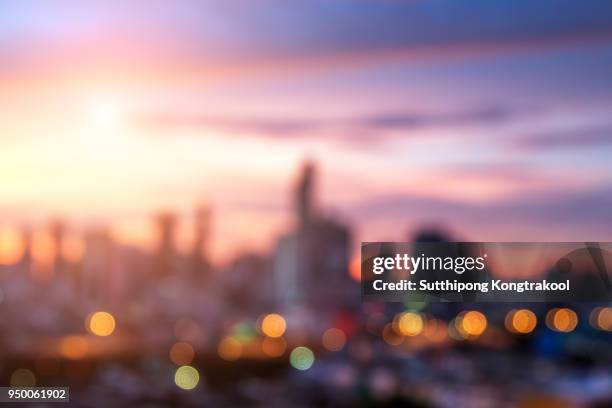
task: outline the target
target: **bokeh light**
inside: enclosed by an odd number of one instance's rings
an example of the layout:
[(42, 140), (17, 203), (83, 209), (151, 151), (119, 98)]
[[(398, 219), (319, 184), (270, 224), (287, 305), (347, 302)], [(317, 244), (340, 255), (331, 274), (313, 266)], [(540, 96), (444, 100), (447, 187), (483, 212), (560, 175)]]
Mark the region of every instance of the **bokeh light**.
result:
[(522, 334), (526, 334), (530, 333), (534, 330), (537, 325), (537, 318), (535, 314), (530, 310), (526, 309), (521, 309), (517, 310), (511, 310), (507, 315), (505, 321), (505, 325), (507, 330), (513, 333)]
[(98, 311), (90, 315), (88, 319), (87, 326), (90, 332), (95, 335), (100, 336), (108, 336), (114, 332), (115, 328), (115, 319), (110, 313), (102, 311)]
[(423, 333), (426, 339), (434, 343), (438, 343), (442, 342), (447, 339), (448, 334), (447, 331), (447, 326), (445, 322), (441, 320), (433, 318), (426, 319), (425, 327)]
[(12, 373), (10, 379), (10, 387), (32, 387), (36, 385), (36, 378), (33, 372), (27, 369), (23, 368), (19, 368)]
[(470, 337), (475, 337), (479, 336), (483, 334), (487, 327), (487, 320), (485, 316), (481, 312), (477, 311), (470, 311), (460, 314), (457, 318), (457, 327), (460, 332), (462, 332)]
[(304, 371), (309, 369), (313, 364), (315, 359), (314, 354), (309, 348), (303, 346), (299, 346), (292, 350), (290, 357), (290, 362), (291, 366), (299, 370)]
[(578, 318), (575, 312), (568, 308), (555, 308), (550, 310), (547, 314), (546, 319), (547, 326), (551, 329), (558, 332), (568, 333), (572, 331), (576, 328), (578, 322)]
[(589, 319), (591, 326), (597, 329), (605, 331), (612, 331), (612, 307), (598, 307), (593, 309), (590, 315)]
[(414, 336), (418, 335), (423, 331), (424, 323), (422, 316), (420, 314), (412, 312), (404, 312), (406, 313), (399, 314), (394, 321), (394, 327), (398, 333), (404, 336)]
[(195, 388), (198, 384), (200, 378), (198, 370), (193, 367), (188, 365), (184, 365), (177, 369), (174, 377), (175, 383), (179, 388), (186, 390), (191, 390)]
[(82, 336), (75, 335), (71, 335), (63, 338), (60, 343), (59, 347), (59, 351), (62, 356), (66, 358), (75, 360), (84, 358), (87, 354), (89, 349), (89, 345), (87, 340)]
[(218, 349), (218, 353), (221, 358), (227, 361), (234, 361), (240, 358), (242, 354), (242, 344), (236, 339), (232, 337), (225, 337), (219, 342)]
[(171, 361), (175, 364), (180, 366), (189, 364), (193, 361), (195, 354), (193, 347), (189, 343), (183, 342), (176, 342), (171, 348), (169, 352), (169, 357)]
[(400, 334), (393, 328), (393, 324), (389, 323), (382, 329), (382, 337), (385, 342), (390, 345), (395, 346), (402, 344), (404, 340), (404, 336)]
[(263, 339), (261, 346), (263, 353), (269, 357), (273, 357), (274, 358), (282, 356), (286, 352), (287, 345), (286, 341), (282, 338), (273, 338), (267, 337)]
[(343, 349), (346, 343), (346, 334), (341, 330), (337, 328), (330, 328), (323, 333), (322, 340), (322, 344), (327, 350), (335, 352)]
[(265, 316), (261, 322), (261, 330), (265, 335), (269, 337), (276, 338), (281, 337), (285, 333), (286, 329), (286, 321), (281, 315), (274, 313)]
[(469, 334), (462, 329), (461, 322), (462, 319), (458, 316), (449, 322), (447, 328), (448, 336), (453, 339), (458, 341), (462, 341), (468, 338)]

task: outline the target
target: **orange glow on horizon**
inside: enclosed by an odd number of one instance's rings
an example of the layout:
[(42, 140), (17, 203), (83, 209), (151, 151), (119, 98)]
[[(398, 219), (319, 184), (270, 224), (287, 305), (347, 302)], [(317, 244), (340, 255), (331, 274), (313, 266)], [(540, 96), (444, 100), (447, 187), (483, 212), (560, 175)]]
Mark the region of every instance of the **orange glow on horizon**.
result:
[(21, 235), (17, 229), (9, 227), (0, 227), (0, 265), (14, 265), (21, 259), (25, 251), (25, 247)]

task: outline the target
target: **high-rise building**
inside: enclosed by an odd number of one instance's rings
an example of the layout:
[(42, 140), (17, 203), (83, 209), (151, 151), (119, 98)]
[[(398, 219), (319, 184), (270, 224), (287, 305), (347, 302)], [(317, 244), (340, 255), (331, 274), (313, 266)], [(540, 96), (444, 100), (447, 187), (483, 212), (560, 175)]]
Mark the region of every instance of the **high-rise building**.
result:
[(86, 232), (84, 237), (85, 243), (85, 251), (83, 256), (81, 273), (77, 280), (77, 285), (82, 296), (92, 299), (101, 300), (108, 300), (110, 295), (111, 279), (114, 257), (113, 243), (109, 232), (103, 228), (92, 229)]
[(56, 218), (51, 221), (50, 226), (50, 231), (53, 247), (53, 276), (63, 279), (66, 278), (66, 264), (63, 256), (62, 249), (66, 232), (66, 224), (62, 219)]
[(20, 233), (21, 244), (23, 248), (23, 253), (21, 258), (19, 261), (18, 266), (21, 271), (29, 276), (31, 274), (32, 256), (32, 249), (31, 251), (32, 243), (32, 230), (29, 226), (25, 226), (21, 228)]
[(307, 162), (303, 166), (295, 191), (295, 208), (298, 225), (300, 229), (305, 227), (312, 221), (314, 213), (314, 187), (315, 169), (314, 164)]
[(158, 215), (156, 219), (156, 223), (158, 238), (158, 244), (156, 252), (154, 268), (158, 277), (165, 276), (172, 273), (176, 260), (175, 237), (177, 223), (177, 219), (175, 215), (169, 212), (165, 212)]
[(208, 246), (209, 242), (211, 218), (211, 212), (209, 207), (205, 205), (200, 205), (196, 207), (194, 218), (194, 237), (192, 253), (193, 273), (194, 277), (198, 280), (204, 280), (208, 279), (211, 271), (211, 267), (209, 259)]
[(282, 304), (301, 303), (314, 308), (347, 305), (359, 300), (359, 292), (348, 275), (350, 239), (350, 231), (340, 221), (326, 216), (316, 208), (313, 197), (315, 186), (315, 166), (309, 163), (303, 167), (295, 191), (295, 214), (297, 229), (279, 239), (274, 262), (274, 278), (277, 302)]

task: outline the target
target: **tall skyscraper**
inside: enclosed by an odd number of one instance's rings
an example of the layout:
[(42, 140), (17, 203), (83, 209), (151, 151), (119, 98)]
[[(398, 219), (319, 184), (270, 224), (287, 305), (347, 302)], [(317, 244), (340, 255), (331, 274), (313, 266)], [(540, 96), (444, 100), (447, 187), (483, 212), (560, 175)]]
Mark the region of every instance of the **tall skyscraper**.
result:
[(295, 202), (296, 216), (299, 229), (306, 228), (308, 224), (312, 221), (314, 213), (314, 190), (315, 166), (310, 162), (306, 162), (303, 167), (296, 186), (295, 196), (294, 198)]
[(20, 238), (22, 242), (21, 244), (23, 247), (23, 253), (18, 265), (21, 271), (29, 276), (31, 274), (32, 254), (32, 249), (31, 251), (32, 243), (32, 230), (30, 226), (25, 226), (20, 229)]
[(169, 212), (165, 212), (158, 215), (156, 219), (156, 223), (158, 238), (158, 243), (155, 261), (155, 269), (158, 277), (166, 276), (172, 272), (174, 268), (176, 259), (175, 240), (175, 236), (177, 224), (177, 219), (175, 215)]
[(208, 279), (211, 269), (209, 258), (208, 247), (210, 234), (211, 214), (210, 208), (205, 205), (198, 205), (195, 210), (194, 219), (194, 237), (192, 254), (193, 270), (194, 279), (203, 280)]
[(111, 276), (114, 258), (113, 242), (108, 230), (101, 228), (98, 228), (85, 231), (85, 250), (83, 258), (81, 273), (77, 280), (77, 285), (82, 296), (92, 299), (101, 300), (108, 300), (110, 294)]
[(53, 246), (53, 275), (57, 278), (65, 279), (66, 265), (63, 256), (62, 249), (66, 231), (66, 223), (61, 219), (57, 218), (50, 221), (50, 230)]
[(349, 290), (355, 285), (348, 275), (350, 239), (350, 231), (340, 221), (324, 215), (314, 204), (315, 166), (308, 162), (302, 169), (295, 190), (295, 215), (297, 228), (279, 240), (274, 261), (274, 271), (277, 301), (282, 304), (295, 303), (302, 303), (314, 308), (340, 306), (358, 301), (358, 291)]

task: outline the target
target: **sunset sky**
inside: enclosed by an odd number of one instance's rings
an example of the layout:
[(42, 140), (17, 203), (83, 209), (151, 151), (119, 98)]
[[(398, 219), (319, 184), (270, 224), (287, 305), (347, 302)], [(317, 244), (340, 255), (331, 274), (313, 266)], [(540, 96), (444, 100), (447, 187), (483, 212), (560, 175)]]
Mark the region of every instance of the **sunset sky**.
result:
[(612, 2), (542, 1), (537, 3), (509, 1), (331, 0), (286, 1), (236, 0), (232, 1), (171, 1), (101, 2), (1, 2), (0, 13), (0, 225), (44, 225), (50, 217), (64, 217), (79, 231), (90, 225), (110, 224), (119, 241), (150, 245), (149, 219), (161, 209), (188, 215), (198, 201), (210, 203), (214, 212), (214, 252), (220, 258), (248, 249), (265, 249), (289, 226), (292, 184), (304, 159), (318, 163), (318, 199), (322, 207), (354, 226), (357, 241), (400, 240), (412, 229), (426, 222), (445, 226), (462, 238), (480, 241), (612, 240), (612, 75)]

